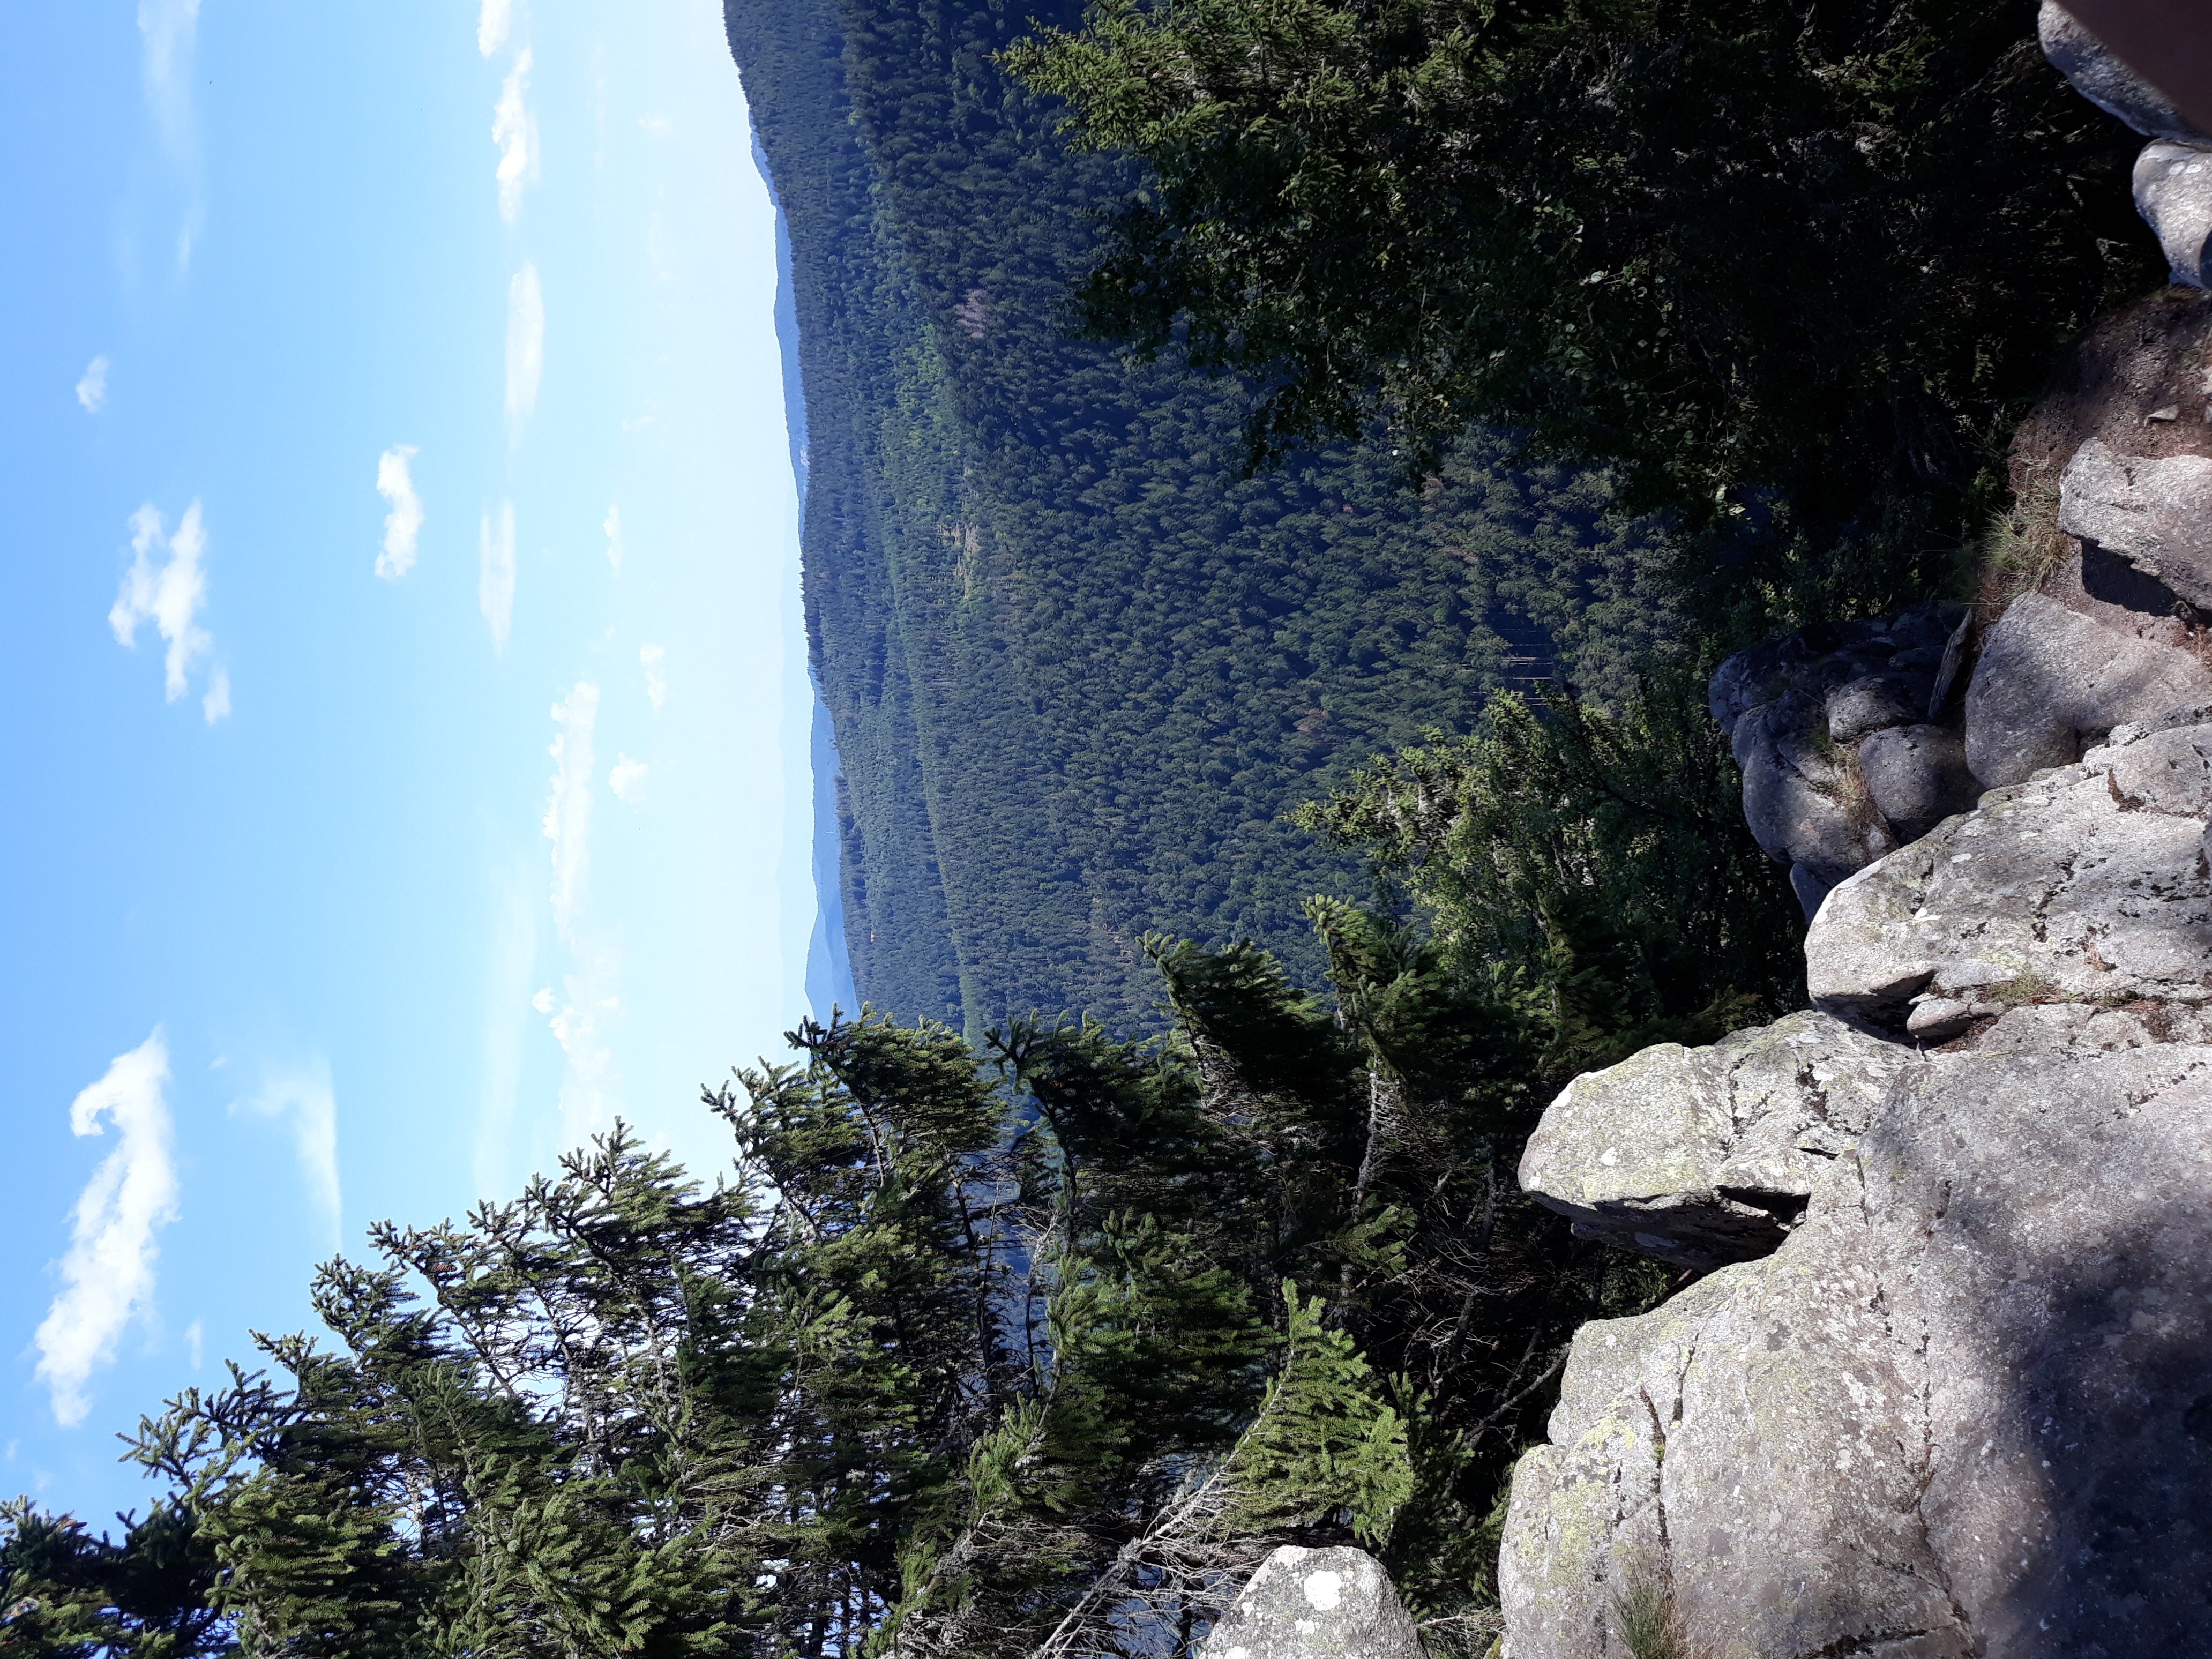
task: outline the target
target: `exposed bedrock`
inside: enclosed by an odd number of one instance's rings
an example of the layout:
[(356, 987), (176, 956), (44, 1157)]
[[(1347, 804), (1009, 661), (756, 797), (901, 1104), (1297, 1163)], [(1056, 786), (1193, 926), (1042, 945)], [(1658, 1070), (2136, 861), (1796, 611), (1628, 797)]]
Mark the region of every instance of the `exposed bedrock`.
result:
[(1804, 1220), (1771, 1257), (1722, 1268), (1643, 1318), (1593, 1322), (1577, 1334), (1547, 1443), (1526, 1454), (1516, 1472), (1500, 1570), (1508, 1659), (1581, 1659), (1623, 1653), (1611, 1618), (1614, 1599), (1641, 1580), (1671, 1593), (1693, 1651), (1717, 1659), (1808, 1659), (1815, 1655), (2072, 1656), (2191, 1653), (2212, 1624), (2212, 1048), (2169, 1042), (2122, 1051), (1957, 1052), (1911, 1056), (1851, 1151), (1821, 1170)]
[(2117, 726), (2081, 759), (2001, 789), (1838, 885), (1807, 936), (1808, 980), (1817, 1009), (1696, 1050), (1665, 1044), (1572, 1083), (1545, 1114), (1520, 1170), (1524, 1188), (1606, 1243), (1688, 1267), (1725, 1263), (1648, 1316), (1589, 1325), (1576, 1339), (1548, 1438), (1517, 1469), (1500, 1571), (1509, 1659), (1619, 1654), (1613, 1609), (1639, 1583), (1671, 1595), (1692, 1649), (1713, 1659), (1860, 1654), (2028, 1658), (2188, 1652), (2212, 1622), (2212, 702)]
[(1973, 1018), (1994, 1019), (2042, 1005), (2069, 1004), (2083, 1030), (2117, 1032), (2148, 1024), (2154, 1036), (2197, 1032), (2212, 995), (2212, 878), (2203, 835), (2212, 808), (2212, 708), (2199, 707), (2142, 726), (2122, 726), (2081, 762), (1985, 796), (1981, 806), (1844, 883), (1830, 896), (1806, 937), (1808, 988), (1817, 1006), (1882, 1028), (1940, 1038)]
[(1851, 1147), (1890, 1081), (1911, 1059), (1910, 1053), (1819, 1012), (1805, 1012), (1698, 1049), (1662, 1043), (1616, 1066), (1577, 1078), (1548, 1109), (1524, 1151), (1518, 1177), (1523, 1188), (1575, 1222), (1576, 1233), (1685, 1267), (1706, 1267), (1770, 1255), (1797, 1221), (1821, 1172)]

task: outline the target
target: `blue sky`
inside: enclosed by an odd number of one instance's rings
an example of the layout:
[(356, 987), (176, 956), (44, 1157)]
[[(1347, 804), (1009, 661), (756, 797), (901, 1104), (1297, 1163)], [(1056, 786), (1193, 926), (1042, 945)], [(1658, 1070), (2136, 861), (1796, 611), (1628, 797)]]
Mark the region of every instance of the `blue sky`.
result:
[(714, 0), (276, 3), (275, 0), (15, 1), (0, 82), (7, 255), (0, 260), (0, 447), (11, 514), (0, 659), (7, 721), (0, 1227), (0, 1486), (96, 1518), (143, 1497), (112, 1436), (248, 1346), (246, 1333), (303, 1325), (310, 1267), (380, 1217), (427, 1222), (501, 1194), (619, 1112), (701, 1168), (726, 1156), (697, 1087), (767, 1052), (804, 1012), (805, 950), (817, 918), (793, 488), (775, 331), (775, 228)]

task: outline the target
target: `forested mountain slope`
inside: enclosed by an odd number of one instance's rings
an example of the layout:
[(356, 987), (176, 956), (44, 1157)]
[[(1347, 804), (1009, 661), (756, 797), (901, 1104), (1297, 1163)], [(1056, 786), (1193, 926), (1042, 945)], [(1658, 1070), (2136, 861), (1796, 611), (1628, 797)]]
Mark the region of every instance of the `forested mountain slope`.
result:
[(1228, 390), (1068, 338), (1065, 293), (1091, 251), (1096, 210), (1129, 183), (1118, 161), (1065, 149), (1045, 109), (988, 61), (1032, 17), (1073, 23), (1080, 6), (964, 0), (728, 0), (728, 33), (789, 232), (808, 433), (804, 582), (809, 652), (836, 732), (845, 922), (857, 990), (879, 1006), (977, 1029), (1015, 1012), (1082, 1007), (1126, 1030), (1154, 1023), (1138, 939), (1155, 926), (1205, 941), (1251, 936), (1311, 981), (1320, 967), (1300, 905), (1315, 890), (1359, 891), (1357, 861), (1320, 847), (1282, 814), (1424, 728), (1469, 729), (1492, 690), (1559, 673), (1599, 693), (1622, 686), (1633, 658), (1668, 632), (1652, 530), (1608, 518), (1599, 483), (1561, 471), (1509, 471), (1494, 440), (1468, 440), (1423, 489), (1404, 488), (1387, 452), (1308, 456), (1248, 479)]

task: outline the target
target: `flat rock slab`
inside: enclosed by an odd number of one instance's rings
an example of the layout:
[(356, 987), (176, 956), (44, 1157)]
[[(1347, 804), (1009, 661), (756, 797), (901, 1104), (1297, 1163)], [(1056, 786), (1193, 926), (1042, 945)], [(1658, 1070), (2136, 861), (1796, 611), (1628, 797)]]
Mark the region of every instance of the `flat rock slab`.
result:
[(1808, 989), (1815, 1006), (1839, 1015), (1900, 1029), (1915, 1000), (1965, 1000), (2000, 1009), (2061, 1000), (2107, 1009), (2145, 1002), (2195, 1011), (2212, 1000), (2212, 875), (2203, 840), (2212, 810), (2212, 726), (2192, 724), (2159, 730), (2124, 727), (2078, 763), (1984, 796), (1979, 808), (1852, 877), (1829, 895), (1805, 940)]
[(2020, 782), (2040, 770), (2070, 764), (2116, 726), (2159, 715), (2186, 702), (2212, 700), (2212, 669), (2189, 651), (2120, 633), (2042, 592), (2030, 592), (2014, 600), (1990, 635), (1966, 696), (1965, 757), (1974, 776), (1989, 789)]
[(1850, 1151), (1827, 1167), (1802, 1224), (1770, 1258), (1722, 1268), (1647, 1316), (1590, 1324), (1577, 1337), (1547, 1443), (1525, 1455), (1516, 1476), (1500, 1568), (1507, 1659), (1583, 1659), (1623, 1653), (1613, 1621), (1613, 1599), (1638, 1582), (1670, 1590), (1693, 1652), (1715, 1659), (1827, 1654), (2051, 1659), (2197, 1652), (2212, 1623), (2212, 1048), (2171, 1042), (2118, 1053), (1936, 1054), (1911, 1059)]
[(1424, 1659), (1417, 1630), (1383, 1567), (1368, 1553), (1349, 1546), (1313, 1550), (1286, 1545), (1276, 1549), (1261, 1563), (1237, 1600), (1197, 1649), (1198, 1659)]
[[(2119, 557), (2198, 609), (2212, 609), (2212, 457), (2188, 453), (2161, 456), (2126, 454), (2100, 436), (2092, 436), (2077, 450), (2061, 476), (2059, 528)], [(2212, 208), (2212, 155), (2200, 155), (2206, 202)], [(2212, 228), (2209, 217), (2198, 234), (2199, 243)], [(2201, 406), (2188, 410), (2201, 419)]]
[(1850, 1147), (1892, 1079), (1912, 1059), (1910, 1052), (1819, 1012), (1803, 1012), (1705, 1048), (1657, 1044), (1610, 1068), (1577, 1078), (1548, 1109), (1527, 1146), (1519, 1169), (1520, 1185), (1541, 1202), (1575, 1220), (1577, 1234), (1680, 1266), (1703, 1267), (1766, 1255), (1781, 1243), (1826, 1168)]

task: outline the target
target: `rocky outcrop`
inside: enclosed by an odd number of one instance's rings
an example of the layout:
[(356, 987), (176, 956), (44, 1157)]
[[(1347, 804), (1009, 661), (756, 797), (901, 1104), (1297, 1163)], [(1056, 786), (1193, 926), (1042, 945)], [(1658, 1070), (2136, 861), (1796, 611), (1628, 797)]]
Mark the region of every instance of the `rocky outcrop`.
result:
[(2191, 650), (2130, 633), (2042, 593), (2024, 594), (2008, 609), (1986, 642), (1965, 701), (1964, 760), (1979, 782), (1991, 787), (2017, 783), (2044, 769), (2070, 764), (2118, 725), (2154, 717), (2189, 702), (2212, 702), (2212, 669)]
[(1787, 1654), (2045, 1656), (2182, 1652), (2212, 1623), (2212, 700), (2115, 728), (2079, 760), (2003, 788), (1838, 885), (1807, 935), (1808, 982), (1817, 1009), (1698, 1050), (1666, 1044), (1573, 1083), (1547, 1112), (1521, 1167), (1522, 1185), (1590, 1236), (1686, 1267), (1725, 1263), (1650, 1316), (1589, 1325), (1576, 1339), (1547, 1440), (1517, 1470), (1500, 1571), (1508, 1659), (1615, 1654), (1614, 1602), (1639, 1586), (1669, 1595), (1694, 1651), (1717, 1659)]
[(1423, 1659), (1417, 1630), (1383, 1567), (1366, 1552), (1348, 1546), (1314, 1550), (1285, 1545), (1264, 1559), (1231, 1607), (1197, 1649), (1198, 1659)]
[[(2212, 1627), (2212, 296), (2179, 288), (2124, 307), (2090, 332), (2013, 444), (2016, 540), (1931, 675), (1923, 617), (1806, 631), (1733, 658), (1715, 678), (1711, 702), (1744, 769), (1747, 820), (1810, 901), (1805, 964), (1814, 1010), (1699, 1049), (1663, 1044), (1571, 1084), (1547, 1111), (1520, 1167), (1522, 1186), (1589, 1237), (1705, 1275), (1648, 1316), (1590, 1324), (1576, 1336), (1547, 1437), (1517, 1468), (1499, 1570), (1507, 1659), (1619, 1655), (1622, 1603), (1666, 1601), (1688, 1650), (1708, 1658), (2031, 1659), (2197, 1652)], [(2044, 6), (2045, 48), (2083, 92), (2149, 136), (2136, 186), (2181, 282), (2202, 285), (2212, 217), (2212, 147), (2053, 4)], [(1972, 659), (1954, 725), (1953, 669)]]
[(1820, 1174), (1850, 1149), (1909, 1054), (1823, 1013), (1808, 1012), (1699, 1049), (1660, 1044), (1607, 1070), (1578, 1077), (1555, 1102), (1527, 1145), (1519, 1169), (1520, 1185), (1547, 1206), (1574, 1219), (1576, 1233), (1680, 1266), (1706, 1267), (1770, 1255), (1796, 1223)]
[(1574, 1082), (1547, 1111), (1521, 1165), (1522, 1184), (1592, 1237), (1707, 1275), (1650, 1316), (1589, 1325), (1576, 1339), (1548, 1437), (1517, 1469), (1500, 1568), (1507, 1659), (1617, 1654), (1616, 1607), (1630, 1595), (1667, 1596), (1693, 1651), (1717, 1659), (1779, 1655), (2058, 1656), (2185, 1652), (2212, 1621), (2212, 696), (2188, 621), (2134, 611), (2090, 594), (2081, 572), (2092, 547), (2051, 592), (2019, 599), (1988, 641), (1967, 697), (1966, 754), (1978, 768), (2025, 774), (1837, 885), (1805, 941), (1813, 1010), (1698, 1050), (1665, 1044)]
[(2080, 763), (1987, 796), (1981, 807), (1845, 883), (1832, 894), (1806, 938), (1808, 986), (1817, 1006), (1870, 1024), (1929, 1036), (1968, 1018), (1994, 1018), (2034, 1004), (2065, 1002), (2101, 1034), (2150, 1026), (2162, 1037), (2203, 1030), (2202, 1011), (2212, 1003), (2212, 873), (2203, 839), (2212, 805), (2212, 702), (2160, 720), (2119, 729)]
[(2212, 1319), (2206, 1291), (2212, 1246), (2212, 1048), (2165, 1042), (2118, 1052), (1942, 1053), (1911, 1057), (1851, 1152), (1826, 1166), (1804, 1221), (1771, 1257), (1723, 1268), (1643, 1318), (1594, 1322), (1577, 1336), (1547, 1443), (1527, 1454), (1516, 1472), (1501, 1565), (1506, 1659), (1577, 1659), (1623, 1652), (1612, 1626), (1614, 1599), (1639, 1582), (1670, 1595), (1693, 1651), (1717, 1659), (1847, 1654), (2024, 1658), (2191, 1653), (2212, 1620)]
[(2042, 0), (2038, 30), (2045, 56), (2082, 96), (2152, 141), (2141, 154), (2132, 176), (2136, 207), (2161, 243), (2175, 282), (2200, 289), (2206, 285), (2208, 241), (2212, 240), (2212, 137), (2199, 130), (2053, 0)]
[[(1928, 726), (1950, 702), (1963, 606), (1929, 605), (1893, 619), (1823, 625), (1785, 636), (1731, 657), (1713, 677), (1708, 706), (1728, 736), (1742, 777), (1746, 819), (1764, 851), (1786, 866), (1808, 918), (1833, 884), (1974, 798), (1960, 745)], [(1873, 743), (1883, 788), (1877, 793), (1863, 759)], [(1876, 741), (1892, 732), (1916, 734), (1902, 743)], [(1904, 815), (1902, 826), (1889, 817), (1884, 797)]]

